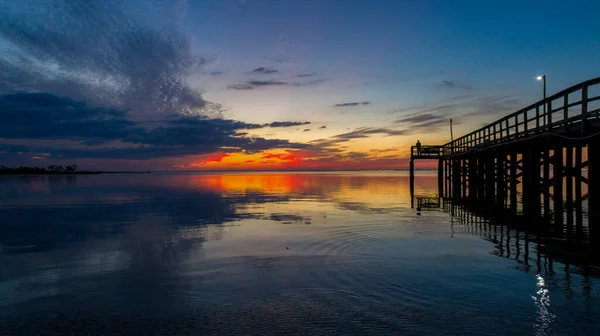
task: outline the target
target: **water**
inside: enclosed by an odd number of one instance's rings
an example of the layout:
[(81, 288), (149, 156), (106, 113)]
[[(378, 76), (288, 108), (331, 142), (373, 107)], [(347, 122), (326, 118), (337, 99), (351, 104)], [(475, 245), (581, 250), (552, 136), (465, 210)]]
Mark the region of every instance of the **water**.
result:
[[(0, 329), (2, 335), (143, 335), (270, 334), (305, 335), (315, 334), (500, 335), (562, 335), (595, 334), (600, 325), (600, 313), (598, 269), (580, 262), (565, 264), (569, 258), (549, 257), (528, 234), (485, 222), (469, 223), (454, 210), (455, 217), (439, 208), (424, 209), (419, 217), (412, 208), (407, 174), (387, 171), (383, 173), (310, 173), (180, 174), (115, 174), (105, 175), (0, 177)], [(436, 174), (423, 173), (416, 178), (416, 195), (428, 197), (437, 194)]]

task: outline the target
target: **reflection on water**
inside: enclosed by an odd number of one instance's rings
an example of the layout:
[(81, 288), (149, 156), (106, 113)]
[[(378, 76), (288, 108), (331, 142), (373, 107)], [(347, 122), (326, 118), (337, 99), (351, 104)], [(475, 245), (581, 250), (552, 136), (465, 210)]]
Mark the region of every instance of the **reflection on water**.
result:
[(108, 333), (156, 335), (223, 334), (500, 334), (592, 334), (600, 325), (595, 317), (600, 311), (595, 294), (598, 283), (596, 268), (583, 262), (561, 257), (552, 246), (515, 229), (436, 203), (437, 175), (422, 172), (415, 180), (421, 213), (418, 217), (406, 174), (393, 172), (377, 173), (351, 173), (124, 174), (105, 175), (0, 177), (0, 328), (9, 334), (103, 334)]

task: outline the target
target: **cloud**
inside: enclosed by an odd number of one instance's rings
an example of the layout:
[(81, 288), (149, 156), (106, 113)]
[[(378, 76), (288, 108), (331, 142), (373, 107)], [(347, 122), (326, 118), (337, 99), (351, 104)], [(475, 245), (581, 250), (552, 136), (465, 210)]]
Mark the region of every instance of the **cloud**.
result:
[(276, 69), (272, 68), (262, 67), (258, 67), (246, 73), (249, 74), (270, 74), (279, 73), (280, 71)]
[(321, 129), (326, 129), (327, 127), (328, 126), (324, 125), (319, 128)]
[(99, 144), (120, 139), (141, 130), (135, 123), (126, 119), (126, 112), (114, 109), (93, 108), (82, 102), (63, 97), (59, 97), (45, 93), (19, 93), (0, 96), (0, 137), (7, 139), (64, 139)]
[(351, 132), (340, 134), (333, 136), (333, 139), (343, 142), (354, 139), (362, 138), (366, 138), (372, 135), (394, 136), (407, 134), (406, 130), (396, 130), (388, 128), (379, 128), (363, 127)]
[(457, 89), (470, 90), (473, 88), (472, 87), (467, 85), (461, 84), (456, 83), (454, 80), (443, 80), (442, 82), (438, 84), (441, 87), (452, 89)]
[(304, 129), (303, 132), (307, 132), (312, 130), (311, 129)]
[[(207, 62), (204, 58), (197, 55), (192, 47), (192, 37), (176, 24), (181, 15), (181, 6), (174, 2), (169, 5), (155, 6), (151, 3), (144, 7), (134, 2), (103, 1), (98, 2), (63, 0), (48, 2), (11, 2), (0, 11), (0, 42), (3, 46), (3, 51), (0, 55), (0, 92), (6, 93), (27, 92), (45, 92), (84, 101), (92, 105), (101, 105), (130, 110), (136, 114), (205, 114), (207, 103), (200, 94), (189, 85), (189, 78)], [(31, 13), (52, 13), (52, 15), (36, 15)]]
[(294, 83), (291, 85), (298, 87), (311, 86), (315, 86), (327, 81), (329, 80), (327, 79), (318, 79), (314, 80), (306, 82), (300, 82)]
[(312, 123), (308, 121), (302, 122), (285, 121), (283, 122), (274, 122), (264, 125), (272, 128), (283, 127), (288, 127), (306, 125), (310, 124)]
[(305, 73), (303, 74), (299, 74), (294, 77), (299, 78), (313, 77), (318, 75), (315, 73)]
[(251, 80), (245, 83), (237, 84), (236, 84), (228, 86), (229, 89), (238, 90), (252, 90), (258, 88), (272, 86), (281, 86), (288, 85), (289, 83), (281, 81), (269, 80)]
[(343, 103), (335, 104), (334, 107), (348, 107), (365, 106), (371, 104), (371, 102), (367, 101), (363, 101), (365, 102), (355, 102)]
[(261, 159), (274, 159), (286, 161), (298, 160), (299, 156), (292, 153), (268, 153), (261, 156)]
[(225, 71), (221, 71), (217, 70), (217, 71), (204, 72), (204, 74), (205, 74), (213, 76), (220, 76), (226, 73)]
[(247, 84), (235, 84), (228, 86), (228, 89), (239, 90), (253, 90), (255, 87), (251, 85)]
[[(127, 112), (115, 109), (93, 108), (82, 102), (45, 93), (21, 93), (0, 96), (0, 136), (4, 139), (0, 151), (11, 153), (50, 153), (53, 158), (102, 158), (125, 159), (146, 159), (204, 154), (218, 152), (253, 152), (277, 148), (306, 148), (305, 144), (290, 142), (286, 140), (244, 136), (243, 130), (261, 128), (267, 126), (226, 119), (190, 116), (172, 115), (162, 120), (152, 122), (153, 127), (148, 127), (148, 123), (129, 120)], [(24, 139), (28, 141), (43, 140), (60, 140), (72, 142), (69, 148), (52, 147), (42, 141), (39, 145), (22, 146), (9, 143), (15, 139)], [(274, 122), (283, 125), (293, 122)], [(118, 142), (119, 146), (109, 145), (113, 142)]]

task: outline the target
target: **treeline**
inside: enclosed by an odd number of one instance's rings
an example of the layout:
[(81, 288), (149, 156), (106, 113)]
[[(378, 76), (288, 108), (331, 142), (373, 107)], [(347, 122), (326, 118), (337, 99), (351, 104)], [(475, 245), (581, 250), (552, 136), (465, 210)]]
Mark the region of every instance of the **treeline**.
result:
[(51, 165), (45, 168), (36, 166), (32, 167), (23, 166), (12, 168), (4, 166), (0, 166), (0, 174), (58, 174), (81, 173), (88, 173), (90, 172), (80, 171), (78, 166), (75, 164), (64, 166), (58, 165)]

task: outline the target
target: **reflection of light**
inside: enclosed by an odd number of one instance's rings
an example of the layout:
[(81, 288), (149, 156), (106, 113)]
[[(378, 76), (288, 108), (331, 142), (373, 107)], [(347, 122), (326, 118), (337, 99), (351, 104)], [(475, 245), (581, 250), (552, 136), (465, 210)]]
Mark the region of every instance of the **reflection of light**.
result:
[(543, 78), (543, 76), (539, 76), (538, 75), (537, 80), (542, 80)]
[(300, 191), (302, 188), (302, 182), (298, 175), (290, 174), (220, 174), (218, 175), (199, 175), (193, 178), (194, 184), (198, 184), (204, 187), (229, 193), (244, 193), (248, 191), (259, 191), (267, 193), (284, 194), (288, 194), (294, 191)]
[(555, 317), (555, 316), (550, 310), (550, 298), (549, 291), (545, 282), (544, 278), (538, 274), (536, 275), (537, 279), (537, 285), (538, 290), (536, 293), (537, 295), (532, 296), (538, 312), (536, 322), (534, 326), (536, 335), (546, 335), (551, 334), (551, 324)]

